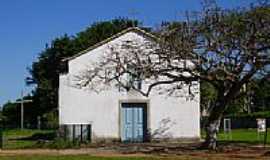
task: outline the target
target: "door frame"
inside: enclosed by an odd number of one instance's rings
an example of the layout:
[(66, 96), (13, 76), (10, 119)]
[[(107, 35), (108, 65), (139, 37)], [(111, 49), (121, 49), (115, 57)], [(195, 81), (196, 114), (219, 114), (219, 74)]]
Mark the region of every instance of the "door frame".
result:
[(143, 126), (145, 127), (143, 142), (146, 142), (150, 140), (150, 110), (150, 100), (146, 99), (128, 99), (126, 100), (119, 100), (119, 104), (118, 113), (119, 114), (118, 119), (118, 135), (121, 142), (122, 142), (122, 115), (122, 104), (124, 103), (128, 103), (133, 104), (131, 103), (140, 104), (144, 104), (145, 108), (144, 110), (146, 113), (146, 119), (145, 117), (146, 122), (143, 123), (147, 126)]

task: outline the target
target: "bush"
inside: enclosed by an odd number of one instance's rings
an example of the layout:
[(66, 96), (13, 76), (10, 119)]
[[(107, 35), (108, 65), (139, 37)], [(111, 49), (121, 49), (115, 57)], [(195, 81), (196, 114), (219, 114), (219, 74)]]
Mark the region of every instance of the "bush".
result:
[(79, 148), (80, 146), (80, 142), (76, 140), (74, 141), (69, 141), (62, 138), (57, 138), (47, 147), (55, 149), (60, 149), (75, 148)]
[(43, 117), (44, 118), (46, 122), (45, 121), (46, 127), (47, 128), (54, 129), (58, 128), (59, 124), (58, 119), (58, 113), (55, 111), (51, 111), (51, 112), (44, 114)]

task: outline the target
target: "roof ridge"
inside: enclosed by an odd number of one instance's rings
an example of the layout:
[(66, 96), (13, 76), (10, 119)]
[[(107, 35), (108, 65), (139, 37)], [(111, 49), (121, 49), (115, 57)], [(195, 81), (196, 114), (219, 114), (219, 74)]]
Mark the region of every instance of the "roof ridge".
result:
[(61, 61), (69, 61), (74, 59), (94, 49), (104, 44), (121, 36), (128, 32), (132, 31), (136, 31), (141, 33), (153, 39), (158, 40), (158, 38), (154, 35), (138, 27), (129, 27), (103, 40), (85, 49), (70, 57), (65, 58)]

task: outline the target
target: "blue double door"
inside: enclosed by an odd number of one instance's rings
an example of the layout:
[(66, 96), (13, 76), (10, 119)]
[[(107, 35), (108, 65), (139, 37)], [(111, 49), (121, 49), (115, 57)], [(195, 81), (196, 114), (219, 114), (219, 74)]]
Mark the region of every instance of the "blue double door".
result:
[(141, 142), (145, 141), (147, 124), (146, 115), (147, 117), (146, 110), (146, 104), (144, 103), (123, 103), (121, 109), (122, 115), (121, 119), (122, 121), (122, 125), (121, 127), (122, 133), (121, 137), (122, 141), (127, 142)]

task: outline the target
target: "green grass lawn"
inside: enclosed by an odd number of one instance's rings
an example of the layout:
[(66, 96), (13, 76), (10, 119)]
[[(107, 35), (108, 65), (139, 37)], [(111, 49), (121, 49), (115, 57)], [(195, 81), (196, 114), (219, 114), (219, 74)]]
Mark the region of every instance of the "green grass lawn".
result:
[(44, 138), (49, 137), (46, 135), (50, 135), (54, 133), (54, 131), (52, 130), (33, 130), (27, 129), (23, 130), (17, 129), (13, 129), (11, 130), (4, 130), (3, 135), (4, 140), (4, 144), (3, 145), (4, 149), (16, 149), (27, 148), (31, 148), (37, 143), (38, 139), (39, 138), (46, 137)]
[[(38, 141), (43, 138), (47, 140), (46, 137), (48, 138), (48, 135), (52, 136), (53, 135), (55, 131), (51, 130), (26, 130), (15, 129), (11, 130), (5, 130), (3, 134), (4, 138), (4, 149), (15, 149), (32, 148), (36, 148), (41, 147), (50, 148), (50, 146), (46, 146), (42, 144), (41, 145), (37, 145)], [(262, 132), (259, 136), (256, 129), (234, 129), (236, 130), (232, 130), (231, 136), (228, 135), (221, 131), (218, 135), (218, 139), (219, 141), (228, 142), (240, 142), (250, 144), (257, 144), (261, 143), (262, 144), (264, 139), (264, 135)], [(270, 130), (269, 128), (268, 133), (267, 143), (270, 144)], [(205, 132), (202, 132), (202, 138), (206, 137), (205, 136)], [(51, 140), (53, 139), (51, 136)]]
[[(185, 154), (180, 156), (174, 157), (168, 156), (170, 157), (110, 157), (95, 157), (88, 155), (63, 155), (59, 156), (55, 155), (12, 155), (8, 156), (4, 155), (0, 155), (0, 160), (159, 160), (157, 159), (166, 160), (196, 160), (207, 159), (220, 160), (224, 158), (213, 155), (209, 157), (192, 156), (188, 156)], [(4, 136), (4, 149), (12, 149), (35, 148), (39, 148), (38, 144), (38, 139), (43, 138), (49, 135), (51, 135), (56, 132), (52, 130), (5, 130), (3, 134)], [(229, 136), (221, 131), (218, 135), (218, 140), (223, 142), (227, 142), (231, 143), (238, 142), (244, 143), (248, 145), (253, 144), (262, 144), (264, 137), (262, 133), (258, 138), (257, 129), (238, 129), (236, 130), (232, 130), (231, 140)], [(270, 145), (270, 128), (268, 131), (269, 135), (267, 141)], [(202, 138), (205, 137), (205, 133), (202, 131)], [(54, 142), (50, 141), (49, 143)]]
[[(221, 141), (235, 142), (252, 143), (263, 143), (264, 139), (264, 133), (260, 133), (260, 134), (257, 133), (257, 129), (234, 129), (233, 131), (232, 129), (231, 136), (228, 134), (227, 134), (222, 131), (218, 134), (218, 140)], [(270, 144), (270, 129), (268, 129), (267, 143)], [(205, 136), (205, 132), (203, 130), (202, 132), (202, 138), (206, 137)]]

